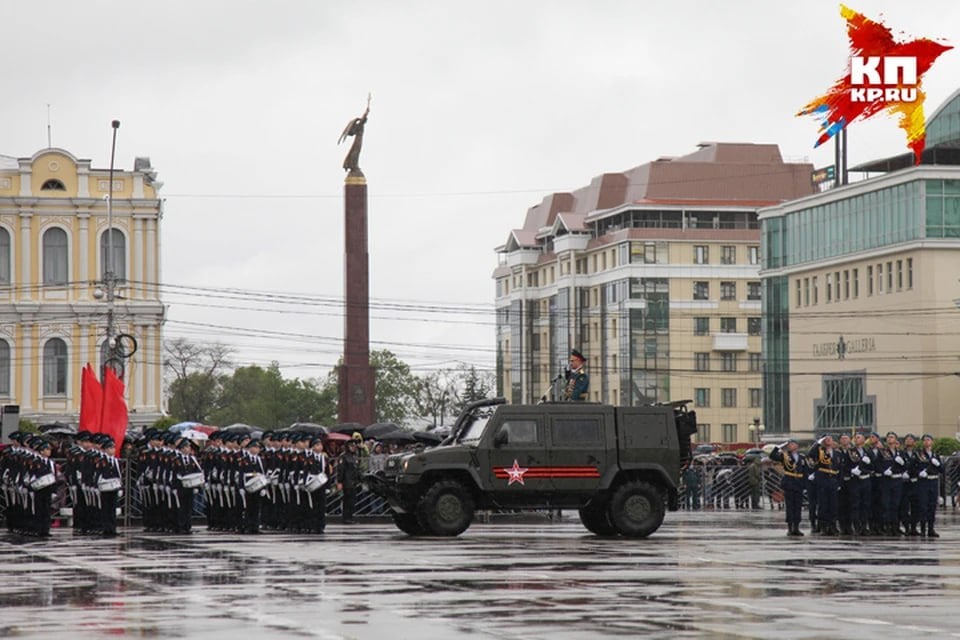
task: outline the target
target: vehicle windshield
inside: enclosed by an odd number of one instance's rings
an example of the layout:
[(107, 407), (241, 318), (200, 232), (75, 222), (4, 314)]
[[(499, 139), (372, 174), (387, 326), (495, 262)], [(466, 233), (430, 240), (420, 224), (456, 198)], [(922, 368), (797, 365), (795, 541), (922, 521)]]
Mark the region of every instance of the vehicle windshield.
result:
[(459, 436), (457, 440), (459, 443), (476, 445), (480, 439), (487, 423), (495, 411), (495, 407), (482, 407), (474, 410), (467, 418), (467, 422), (462, 428)]

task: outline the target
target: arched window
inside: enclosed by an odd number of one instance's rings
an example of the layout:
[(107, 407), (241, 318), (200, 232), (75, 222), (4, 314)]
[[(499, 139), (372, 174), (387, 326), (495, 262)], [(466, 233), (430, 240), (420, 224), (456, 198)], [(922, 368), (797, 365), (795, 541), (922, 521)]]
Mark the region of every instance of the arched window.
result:
[(65, 395), (67, 391), (67, 370), (68, 364), (66, 343), (61, 338), (52, 338), (45, 343), (43, 354), (43, 387), (44, 395)]
[(11, 239), (9, 231), (0, 226), (0, 284), (11, 284)]
[(62, 229), (54, 226), (43, 233), (43, 283), (48, 284), (65, 284), (68, 280), (68, 238), (66, 232)]
[(11, 361), (11, 356), (9, 343), (5, 340), (0, 339), (0, 395), (9, 397), (11, 388), (11, 373), (10, 369)]
[(60, 191), (64, 191), (66, 190), (65, 186), (63, 182), (57, 179), (48, 179), (41, 185), (41, 190), (46, 191), (51, 190)]
[[(101, 236), (101, 273), (102, 277), (106, 275), (109, 266), (117, 280), (125, 280), (126, 276), (126, 248), (125, 235), (118, 229), (112, 229), (112, 231), (105, 231)], [(108, 265), (108, 257), (112, 258), (112, 262)], [(112, 248), (110, 240), (112, 237)]]

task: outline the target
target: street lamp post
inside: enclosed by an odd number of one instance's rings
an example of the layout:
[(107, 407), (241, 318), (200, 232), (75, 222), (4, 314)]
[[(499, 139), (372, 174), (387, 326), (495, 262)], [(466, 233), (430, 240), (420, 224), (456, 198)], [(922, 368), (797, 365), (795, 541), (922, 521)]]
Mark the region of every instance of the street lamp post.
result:
[(763, 431), (765, 430), (765, 426), (760, 423), (761, 418), (757, 417), (753, 417), (753, 424), (750, 430), (753, 432), (755, 445), (759, 448), (762, 438)]
[(113, 262), (113, 210), (112, 203), (113, 199), (114, 183), (115, 151), (117, 134), (120, 124), (120, 120), (113, 120), (111, 124), (113, 130), (109, 171), (107, 209), (107, 249), (104, 264), (104, 283), (107, 305), (107, 326), (106, 330), (107, 356), (103, 365), (102, 377), (105, 376), (106, 366), (112, 366), (117, 357), (115, 334), (115, 327), (114, 308), (116, 293), (116, 281)]

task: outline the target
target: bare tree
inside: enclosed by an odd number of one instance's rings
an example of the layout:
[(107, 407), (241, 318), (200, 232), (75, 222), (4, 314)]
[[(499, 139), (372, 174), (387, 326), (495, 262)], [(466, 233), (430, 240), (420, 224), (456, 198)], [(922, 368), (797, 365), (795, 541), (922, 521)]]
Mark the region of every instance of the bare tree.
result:
[(168, 408), (172, 415), (183, 420), (203, 422), (214, 409), (223, 377), (231, 365), (232, 349), (220, 343), (198, 344), (181, 337), (164, 344), (164, 367), (169, 377), (167, 386)]

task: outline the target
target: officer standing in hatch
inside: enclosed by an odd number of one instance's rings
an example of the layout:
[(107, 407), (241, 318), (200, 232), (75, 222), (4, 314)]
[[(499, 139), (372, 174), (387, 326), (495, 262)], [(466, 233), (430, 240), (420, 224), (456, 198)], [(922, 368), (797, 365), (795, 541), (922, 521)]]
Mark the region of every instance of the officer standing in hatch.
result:
[(585, 401), (588, 399), (589, 383), (589, 378), (584, 369), (586, 361), (584, 357), (578, 350), (574, 349), (571, 353), (569, 369), (566, 372), (567, 385), (564, 391), (564, 400), (569, 401)]

